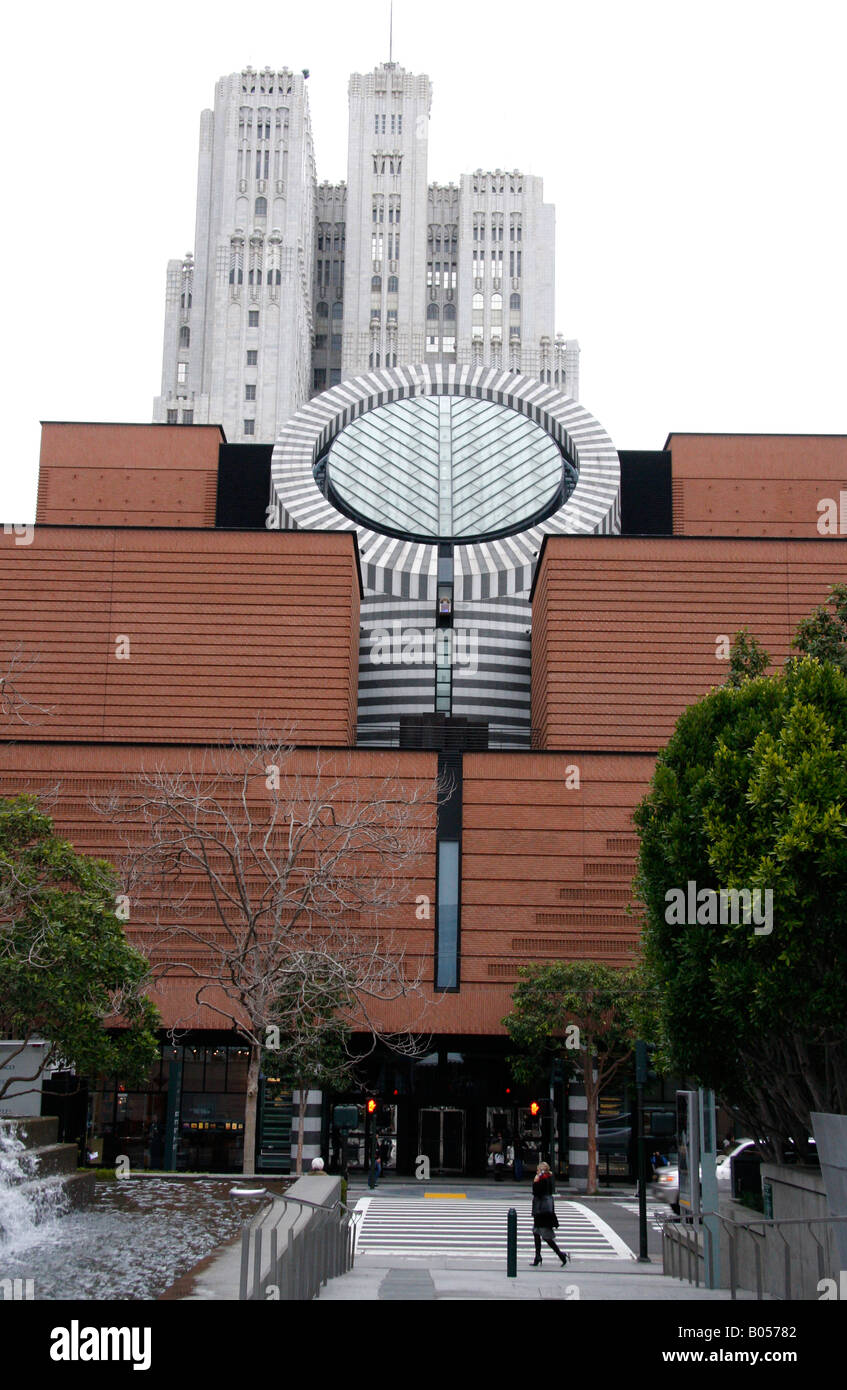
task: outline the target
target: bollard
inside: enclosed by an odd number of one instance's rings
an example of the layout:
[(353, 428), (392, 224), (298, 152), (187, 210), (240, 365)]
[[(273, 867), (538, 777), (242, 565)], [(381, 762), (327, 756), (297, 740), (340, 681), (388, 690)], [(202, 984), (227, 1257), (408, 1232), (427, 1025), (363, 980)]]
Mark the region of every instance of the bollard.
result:
[(509, 1208), (507, 1215), (507, 1277), (513, 1278), (517, 1276), (517, 1213), (515, 1208)]

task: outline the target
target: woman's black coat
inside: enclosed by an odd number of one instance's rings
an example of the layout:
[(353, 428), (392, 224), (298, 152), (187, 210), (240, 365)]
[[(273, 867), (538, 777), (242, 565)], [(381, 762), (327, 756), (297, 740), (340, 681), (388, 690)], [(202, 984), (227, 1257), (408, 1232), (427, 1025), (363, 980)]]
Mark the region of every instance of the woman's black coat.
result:
[(553, 1202), (553, 1183), (550, 1175), (546, 1174), (533, 1180), (532, 1195), (532, 1210), (533, 1224), (540, 1228), (553, 1229), (558, 1228), (559, 1223), (555, 1213)]

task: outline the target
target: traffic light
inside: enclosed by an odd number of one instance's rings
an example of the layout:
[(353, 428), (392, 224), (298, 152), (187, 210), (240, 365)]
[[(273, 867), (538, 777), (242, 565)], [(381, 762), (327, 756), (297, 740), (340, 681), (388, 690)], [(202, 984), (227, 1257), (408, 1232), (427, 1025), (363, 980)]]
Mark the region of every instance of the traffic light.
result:
[(541, 1111), (541, 1107), (540, 1103), (536, 1101), (532, 1101), (529, 1107), (530, 1113), (533, 1118), (537, 1117)]
[(635, 1068), (637, 1085), (648, 1085), (657, 1079), (657, 1073), (654, 1067), (655, 1045), (640, 1040), (635, 1042)]
[(368, 1115), (371, 1116), (376, 1112), (377, 1106), (377, 1101), (374, 1097), (369, 1097), (366, 1102), (366, 1110)]

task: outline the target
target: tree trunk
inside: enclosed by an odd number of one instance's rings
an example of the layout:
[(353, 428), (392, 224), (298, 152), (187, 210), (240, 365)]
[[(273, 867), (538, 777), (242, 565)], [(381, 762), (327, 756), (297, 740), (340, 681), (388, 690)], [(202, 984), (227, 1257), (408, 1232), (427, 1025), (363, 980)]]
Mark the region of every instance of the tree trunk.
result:
[(250, 1051), (245, 1107), (244, 1143), (242, 1173), (253, 1174), (255, 1169), (258, 1093), (261, 1062), (261, 1047), (252, 1044)]
[(597, 1191), (597, 1099), (598, 1087), (593, 1074), (593, 1058), (589, 1055), (583, 1052), (583, 1078), (587, 1104), (586, 1115), (588, 1133), (587, 1138), (587, 1146), (588, 1168), (585, 1195), (594, 1196)]
[(305, 1119), (308, 1095), (307, 1084), (301, 1081), (298, 1084), (298, 1136), (296, 1158), (296, 1176), (302, 1176), (302, 1170)]

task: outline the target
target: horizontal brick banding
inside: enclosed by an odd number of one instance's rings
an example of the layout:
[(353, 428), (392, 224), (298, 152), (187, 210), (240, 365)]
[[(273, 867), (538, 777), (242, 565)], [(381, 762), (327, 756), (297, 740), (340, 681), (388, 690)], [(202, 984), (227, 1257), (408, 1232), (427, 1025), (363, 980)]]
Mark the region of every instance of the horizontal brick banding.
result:
[(216, 509), (218, 453), (224, 435), (218, 425), (186, 427), (158, 425), (47, 422), (43, 423), (36, 521), (41, 524), (131, 526), (214, 527)]
[(665, 445), (672, 452), (674, 532), (682, 535), (818, 537), (819, 502), (826, 497), (838, 501), (840, 489), (847, 487), (847, 436), (714, 435), (672, 434)]
[(798, 622), (824, 600), (831, 584), (847, 579), (847, 540), (731, 540), (547, 537), (533, 596), (532, 655), (532, 725), (543, 747), (655, 751), (666, 744), (682, 710), (728, 679), (728, 660), (718, 658), (722, 639), (747, 626), (769, 653), (775, 669), (785, 661)]
[[(46, 795), (58, 788), (50, 810), (57, 832), (84, 851), (118, 862), (124, 849), (119, 827), (101, 818), (92, 803), (79, 794), (82, 786), (103, 799), (112, 791), (131, 792), (140, 772), (199, 770), (210, 757), (209, 749), (154, 745), (0, 743), (0, 798), (26, 791)], [(362, 802), (386, 794), (380, 790), (385, 778), (394, 779), (400, 795), (431, 783), (437, 772), (437, 755), (424, 753), (299, 750), (285, 767), (290, 774), (300, 774), (307, 783), (320, 756), (327, 782), (337, 775), (357, 791)], [(434, 901), (434, 806), (426, 806), (421, 812), (425, 839), (420, 859), (400, 877), (396, 907), (379, 931), (393, 934), (409, 954), (411, 974), (420, 960), (425, 980), (432, 981), (433, 922), (417, 918), (415, 905), (420, 894)], [(169, 961), (200, 967), (210, 958), (200, 943), (173, 930), (168, 921), (156, 924), (156, 896), (148, 891), (133, 898), (125, 931), (157, 968)], [(217, 986), (205, 990), (208, 1007), (195, 1001), (198, 983), (187, 969), (178, 969), (157, 980), (152, 995), (167, 1026), (219, 1028), (224, 1025), (211, 1004), (233, 1014), (233, 1003)], [(192, 916), (183, 914), (181, 921), (217, 948), (225, 946), (226, 934), (214, 915), (208, 893), (192, 899)], [(384, 863), (375, 856), (371, 871), (376, 878), (384, 873)], [(343, 919), (357, 926), (362, 917), (351, 911)], [(65, 783), (70, 784), (71, 795), (65, 800)], [(364, 930), (363, 941), (373, 934)], [(408, 1015), (417, 1003), (404, 1009)]]
[[(17, 680), (20, 692), (47, 712), (13, 728), (15, 738), (198, 741), (255, 736), (258, 721), (278, 730), (292, 730), (299, 744), (351, 744), (355, 726), (359, 595), (354, 538), (349, 535), (284, 534), (276, 532), (187, 531), (37, 527), (32, 545), (16, 546), (13, 537), (0, 537), (0, 670), (5, 670), (16, 648), (23, 648), (23, 663), (34, 662)], [(129, 637), (129, 660), (117, 657), (119, 638)]]

